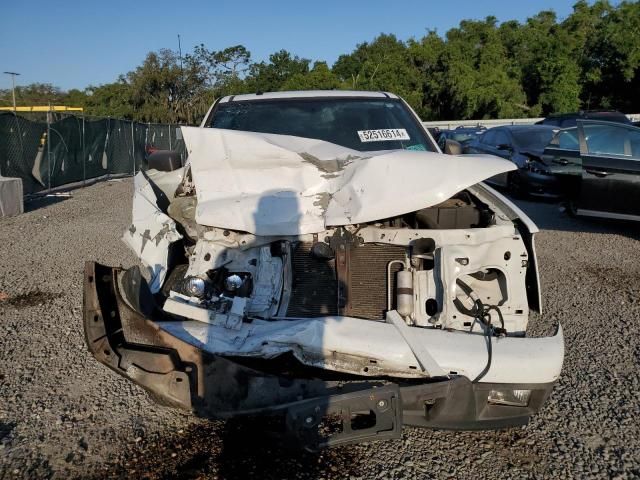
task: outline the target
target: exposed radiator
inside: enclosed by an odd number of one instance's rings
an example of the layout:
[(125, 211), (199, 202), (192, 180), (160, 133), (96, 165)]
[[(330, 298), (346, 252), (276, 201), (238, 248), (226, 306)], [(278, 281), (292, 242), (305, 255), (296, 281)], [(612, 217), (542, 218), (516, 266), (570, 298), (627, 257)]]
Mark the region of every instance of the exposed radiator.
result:
[[(286, 316), (307, 318), (326, 315), (342, 315), (374, 320), (382, 320), (387, 307), (387, 264), (393, 260), (405, 260), (405, 248), (397, 246), (368, 244), (351, 247), (349, 251), (349, 265), (344, 287), (346, 300), (342, 309), (338, 304), (338, 276), (336, 272), (336, 260), (319, 260), (310, 255), (311, 243), (301, 242), (295, 246), (292, 257), (292, 291)], [(395, 273), (400, 267), (394, 264), (392, 279), (395, 283)]]
[(320, 260), (312, 257), (310, 252), (312, 243), (300, 242), (294, 248), (292, 258), (292, 288), (286, 316), (309, 318), (318, 316), (338, 314), (337, 297), (337, 277), (335, 269), (335, 260)]

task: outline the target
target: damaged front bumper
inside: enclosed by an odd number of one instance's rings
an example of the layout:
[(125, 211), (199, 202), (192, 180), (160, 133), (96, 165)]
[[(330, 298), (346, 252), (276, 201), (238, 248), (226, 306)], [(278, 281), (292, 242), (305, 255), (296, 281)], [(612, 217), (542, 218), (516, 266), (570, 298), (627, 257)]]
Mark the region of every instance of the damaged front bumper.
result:
[[(530, 384), (474, 383), (465, 377), (454, 374), (437, 379), (405, 379), (382, 377), (364, 377), (303, 366), (290, 357), (266, 360), (213, 355), (166, 332), (153, 320), (166, 318), (166, 314), (157, 308), (137, 268), (126, 271), (89, 262), (85, 266), (84, 291), (84, 328), (88, 348), (97, 360), (144, 388), (158, 403), (190, 411), (204, 418), (230, 418), (238, 416), (256, 416), (273, 419), (269, 424), (278, 434), (310, 450), (355, 442), (399, 438), (403, 424), (436, 428), (466, 430), (499, 428), (525, 424), (531, 415), (540, 409), (555, 382)], [(524, 406), (489, 403), (488, 399), (498, 391), (531, 391)]]

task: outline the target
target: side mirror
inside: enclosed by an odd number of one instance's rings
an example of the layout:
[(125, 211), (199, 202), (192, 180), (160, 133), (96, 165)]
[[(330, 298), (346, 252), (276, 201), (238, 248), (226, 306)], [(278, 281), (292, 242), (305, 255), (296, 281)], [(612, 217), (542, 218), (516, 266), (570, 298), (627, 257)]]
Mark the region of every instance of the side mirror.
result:
[(179, 152), (167, 150), (156, 150), (147, 157), (148, 168), (166, 172), (173, 171), (183, 166), (181, 156)]
[(462, 145), (458, 142), (454, 140), (449, 139), (445, 140), (444, 153), (451, 155), (459, 155), (463, 153), (462, 150)]
[(510, 151), (512, 151), (512, 149), (511, 145), (507, 144), (500, 144), (495, 147), (499, 150)]

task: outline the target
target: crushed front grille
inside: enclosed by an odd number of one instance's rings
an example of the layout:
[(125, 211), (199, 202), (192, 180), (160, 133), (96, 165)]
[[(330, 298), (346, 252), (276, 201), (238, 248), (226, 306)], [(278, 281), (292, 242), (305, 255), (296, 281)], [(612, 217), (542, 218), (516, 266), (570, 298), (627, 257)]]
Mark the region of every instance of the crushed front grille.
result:
[[(405, 260), (405, 248), (397, 246), (368, 244), (350, 247), (348, 256), (349, 265), (345, 290), (345, 306), (340, 310), (338, 303), (338, 281), (335, 260), (322, 260), (312, 257), (310, 253), (312, 242), (300, 242), (294, 248), (292, 258), (292, 291), (286, 316), (306, 318), (329, 315), (342, 315), (374, 320), (383, 320), (387, 306), (387, 264), (393, 260)], [(392, 272), (392, 281), (395, 282), (395, 274), (399, 269), (400, 265), (394, 265)]]
[(292, 289), (286, 316), (309, 318), (328, 315), (338, 315), (337, 296), (337, 278), (335, 270), (335, 260), (323, 260), (312, 257), (310, 252), (313, 244), (309, 242), (301, 242), (294, 246), (292, 257)]

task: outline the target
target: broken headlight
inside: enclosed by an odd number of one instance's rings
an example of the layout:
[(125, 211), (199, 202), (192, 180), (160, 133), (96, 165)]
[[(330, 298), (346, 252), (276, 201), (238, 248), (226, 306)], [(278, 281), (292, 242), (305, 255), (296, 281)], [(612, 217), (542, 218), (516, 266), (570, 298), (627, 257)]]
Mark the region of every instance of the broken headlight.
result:
[(240, 275), (236, 274), (231, 274), (225, 278), (224, 284), (227, 291), (232, 292), (236, 291), (242, 287), (244, 280)]
[(206, 290), (206, 285), (205, 280), (199, 277), (190, 276), (185, 278), (182, 283), (181, 288), (182, 292), (190, 296), (195, 297), (201, 298), (205, 296)]
[(488, 404), (523, 407), (528, 407), (531, 394), (531, 390), (519, 389), (507, 389), (503, 390), (491, 390), (488, 396)]

